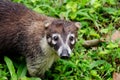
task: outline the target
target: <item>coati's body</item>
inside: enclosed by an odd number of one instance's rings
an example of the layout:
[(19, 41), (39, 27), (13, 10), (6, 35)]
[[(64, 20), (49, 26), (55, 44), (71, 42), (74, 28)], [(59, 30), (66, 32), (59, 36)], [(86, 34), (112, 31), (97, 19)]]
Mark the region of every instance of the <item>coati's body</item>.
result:
[[(68, 53), (67, 48), (72, 49), (72, 48), (74, 44), (69, 47), (67, 44), (67, 43), (63, 45), (64, 42), (66, 41), (66, 38), (68, 34), (72, 33), (76, 34), (72, 37), (76, 37), (77, 29), (77, 28), (73, 22), (56, 19), (48, 17), (45, 16), (37, 13), (27, 8), (22, 5), (15, 3), (8, 2), (4, 1), (0, 1), (0, 53), (10, 53), (10, 55), (15, 52), (16, 54), (19, 53), (25, 56), (26, 61), (28, 70), (31, 76), (43, 76), (45, 71), (49, 68), (50, 68), (52, 64), (55, 60), (59, 58), (59, 56), (68, 56)], [(60, 40), (58, 44), (54, 41), (52, 41), (51, 35), (55, 33), (55, 35), (62, 35), (61, 41), (64, 36), (64, 39), (61, 44)], [(66, 52), (61, 50), (64, 48), (66, 49)], [(67, 55), (65, 54), (61, 55), (62, 52), (65, 53), (67, 52)], [(62, 47), (60, 47), (60, 45), (62, 45), (64, 46)], [(68, 39), (67, 41), (69, 41)], [(68, 38), (69, 40), (69, 37)]]

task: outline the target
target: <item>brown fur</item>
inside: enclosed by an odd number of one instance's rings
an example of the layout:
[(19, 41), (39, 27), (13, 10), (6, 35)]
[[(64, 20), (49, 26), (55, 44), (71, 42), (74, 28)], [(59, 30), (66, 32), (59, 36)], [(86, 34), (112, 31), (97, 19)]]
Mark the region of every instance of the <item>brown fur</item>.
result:
[[(42, 40), (46, 34), (51, 34), (49, 33), (50, 29), (52, 29), (51, 32), (54, 29), (56, 29), (57, 32), (63, 32), (63, 29), (59, 28), (61, 26), (68, 29), (66, 29), (69, 33), (69, 30), (74, 31), (72, 32), (77, 31), (75, 25), (73, 25), (73, 22), (66, 21), (57, 19), (50, 18), (40, 14), (38, 14), (35, 12), (27, 8), (20, 4), (14, 3), (12, 3), (8, 1), (0, 1), (0, 53), (8, 53), (12, 55), (12, 53), (16, 52), (17, 53), (23, 54), (25, 56), (29, 73), (33, 76), (43, 76), (44, 72), (49, 68), (56, 58), (57, 57), (53, 57), (58, 55), (54, 54), (53, 56), (53, 53), (56, 53), (48, 46), (44, 46), (51, 49), (50, 53), (48, 54), (49, 51), (45, 53), (42, 49), (40, 44)], [(51, 27), (50, 26), (47, 32), (44, 27), (45, 20), (46, 21), (47, 21), (47, 20), (52, 22)], [(49, 63), (49, 58), (53, 59), (52, 60), (50, 65), (46, 65)], [(57, 29), (55, 26), (54, 26), (55, 24), (59, 25)], [(68, 27), (64, 27), (67, 26), (72, 26), (75, 28)]]

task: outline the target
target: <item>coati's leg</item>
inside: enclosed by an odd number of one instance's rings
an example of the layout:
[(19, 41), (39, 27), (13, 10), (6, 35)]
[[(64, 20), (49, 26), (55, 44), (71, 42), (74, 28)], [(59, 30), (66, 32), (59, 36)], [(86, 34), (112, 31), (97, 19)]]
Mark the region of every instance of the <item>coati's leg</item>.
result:
[(28, 71), (31, 76), (37, 76), (43, 78), (41, 77), (45, 77), (44, 76), (45, 71), (49, 69), (54, 61), (54, 57), (43, 55), (42, 56), (39, 52), (38, 54), (34, 53), (33, 55), (28, 55), (30, 56), (27, 55), (26, 59), (27, 67)]
[(30, 55), (26, 57), (27, 68), (30, 75), (33, 76), (43, 77), (45, 72), (44, 66), (45, 68), (45, 62), (41, 55), (31, 55), (33, 56)]

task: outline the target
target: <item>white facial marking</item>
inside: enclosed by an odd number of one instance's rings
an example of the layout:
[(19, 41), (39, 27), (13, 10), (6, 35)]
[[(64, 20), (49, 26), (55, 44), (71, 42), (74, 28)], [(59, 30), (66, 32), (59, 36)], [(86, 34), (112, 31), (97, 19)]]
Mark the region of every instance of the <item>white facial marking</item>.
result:
[(51, 38), (48, 38), (48, 42), (51, 42)]
[(63, 49), (61, 45), (58, 50), (58, 54), (60, 57), (61, 52), (62, 54), (62, 49)]
[(52, 44), (54, 44), (54, 46), (57, 42), (53, 40), (52, 39)]
[[(63, 49), (67, 49), (69, 54), (71, 54), (72, 51), (69, 46), (68, 43), (70, 36), (76, 37), (74, 36), (76, 35), (72, 34), (69, 33), (66, 39), (66, 42), (64, 42), (60, 34), (59, 36), (59, 40), (60, 38), (62, 45), (59, 47), (58, 52), (59, 57), (60, 55), (61, 54)], [(70, 43), (73, 44), (75, 43), (75, 40), (74, 40)]]
[[(76, 36), (74, 34), (70, 34), (69, 32), (67, 39), (68, 37), (67, 42), (71, 36), (72, 37), (74, 38)], [(73, 39), (71, 42), (72, 45), (75, 44), (75, 40)]]
[[(52, 35), (52, 38), (57, 37), (59, 37), (61, 35), (56, 33)], [(52, 40), (52, 44), (54, 44), (54, 45), (58, 42), (53, 39)]]
[(75, 40), (71, 41), (72, 46), (74, 43), (75, 45)]

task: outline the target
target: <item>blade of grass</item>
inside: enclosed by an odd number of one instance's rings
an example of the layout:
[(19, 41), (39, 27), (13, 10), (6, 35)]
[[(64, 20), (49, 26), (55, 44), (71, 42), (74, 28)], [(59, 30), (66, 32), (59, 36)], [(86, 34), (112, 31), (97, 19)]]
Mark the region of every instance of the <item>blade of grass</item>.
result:
[(17, 76), (15, 72), (15, 69), (12, 62), (9, 58), (5, 56), (4, 59), (5, 63), (6, 63), (9, 70), (11, 76), (11, 80), (17, 80)]
[(17, 71), (18, 78), (23, 77), (27, 74), (27, 69), (25, 65), (26, 64), (20, 64)]

